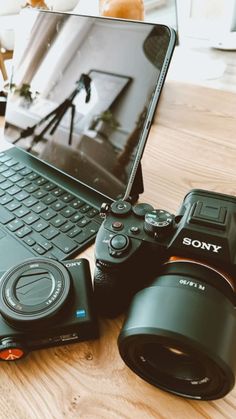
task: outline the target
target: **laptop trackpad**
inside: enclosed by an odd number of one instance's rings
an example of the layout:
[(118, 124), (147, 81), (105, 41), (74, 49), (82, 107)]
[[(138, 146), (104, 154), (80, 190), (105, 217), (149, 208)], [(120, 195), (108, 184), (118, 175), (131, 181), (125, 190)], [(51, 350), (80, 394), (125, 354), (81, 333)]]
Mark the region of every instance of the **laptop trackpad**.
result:
[(0, 228), (0, 273), (5, 271), (26, 259), (31, 258), (36, 256), (30, 250), (26, 248), (19, 242), (13, 238), (5, 232)]

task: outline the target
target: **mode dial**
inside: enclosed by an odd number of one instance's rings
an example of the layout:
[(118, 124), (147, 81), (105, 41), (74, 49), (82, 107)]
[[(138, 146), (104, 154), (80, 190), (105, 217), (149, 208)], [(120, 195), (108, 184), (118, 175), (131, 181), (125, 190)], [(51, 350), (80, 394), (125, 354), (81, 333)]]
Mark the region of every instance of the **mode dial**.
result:
[(173, 224), (174, 216), (168, 212), (164, 210), (160, 209), (158, 209), (147, 213), (145, 216), (144, 229), (147, 233), (153, 237), (164, 236), (162, 235), (168, 234), (168, 233), (171, 228)]

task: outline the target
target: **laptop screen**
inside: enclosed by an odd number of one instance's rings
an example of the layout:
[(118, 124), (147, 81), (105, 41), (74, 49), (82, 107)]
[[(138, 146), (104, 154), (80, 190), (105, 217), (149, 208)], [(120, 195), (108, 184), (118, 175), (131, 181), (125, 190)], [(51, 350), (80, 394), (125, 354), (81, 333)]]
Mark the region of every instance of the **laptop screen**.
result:
[(137, 156), (158, 80), (170, 41), (170, 30), (163, 26), (144, 23), (56, 13), (33, 11), (28, 11), (21, 14), (19, 31), (16, 37), (13, 69), (6, 115), (5, 136), (7, 140), (38, 158), (106, 196), (116, 199), (124, 196), (134, 167), (137, 162)]

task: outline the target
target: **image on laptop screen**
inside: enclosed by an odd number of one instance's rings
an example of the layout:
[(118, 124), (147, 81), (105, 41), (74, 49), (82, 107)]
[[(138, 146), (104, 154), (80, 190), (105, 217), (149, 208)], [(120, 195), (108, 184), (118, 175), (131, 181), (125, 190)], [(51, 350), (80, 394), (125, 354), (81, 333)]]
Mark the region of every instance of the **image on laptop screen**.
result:
[(13, 144), (104, 195), (116, 199), (125, 195), (132, 171), (152, 100), (170, 41), (170, 32), (168, 28), (151, 24), (45, 12), (27, 12), (21, 18), (20, 38), (16, 43), (13, 73), (11, 81), (6, 117), (5, 138)]

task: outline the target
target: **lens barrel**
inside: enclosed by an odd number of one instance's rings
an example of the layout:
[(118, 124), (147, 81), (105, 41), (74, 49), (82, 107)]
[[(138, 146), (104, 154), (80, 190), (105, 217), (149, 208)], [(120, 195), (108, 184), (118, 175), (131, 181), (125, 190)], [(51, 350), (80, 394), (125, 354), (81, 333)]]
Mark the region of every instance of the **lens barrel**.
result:
[(235, 380), (236, 362), (235, 350), (236, 344), (236, 315), (234, 305), (234, 292), (221, 273), (207, 266), (192, 262), (183, 261), (167, 264), (162, 273), (150, 286), (137, 293), (133, 300), (118, 340), (120, 354), (126, 364), (138, 375), (153, 385), (171, 393), (193, 399), (211, 400), (223, 397), (233, 388)]
[(13, 326), (30, 329), (36, 325), (42, 325), (50, 321), (54, 320), (56, 315), (61, 311), (68, 299), (71, 285), (70, 277), (67, 269), (60, 263), (54, 260), (45, 258), (44, 259), (34, 258), (25, 261), (6, 272), (1, 279), (0, 298), (0, 311), (5, 320)]

